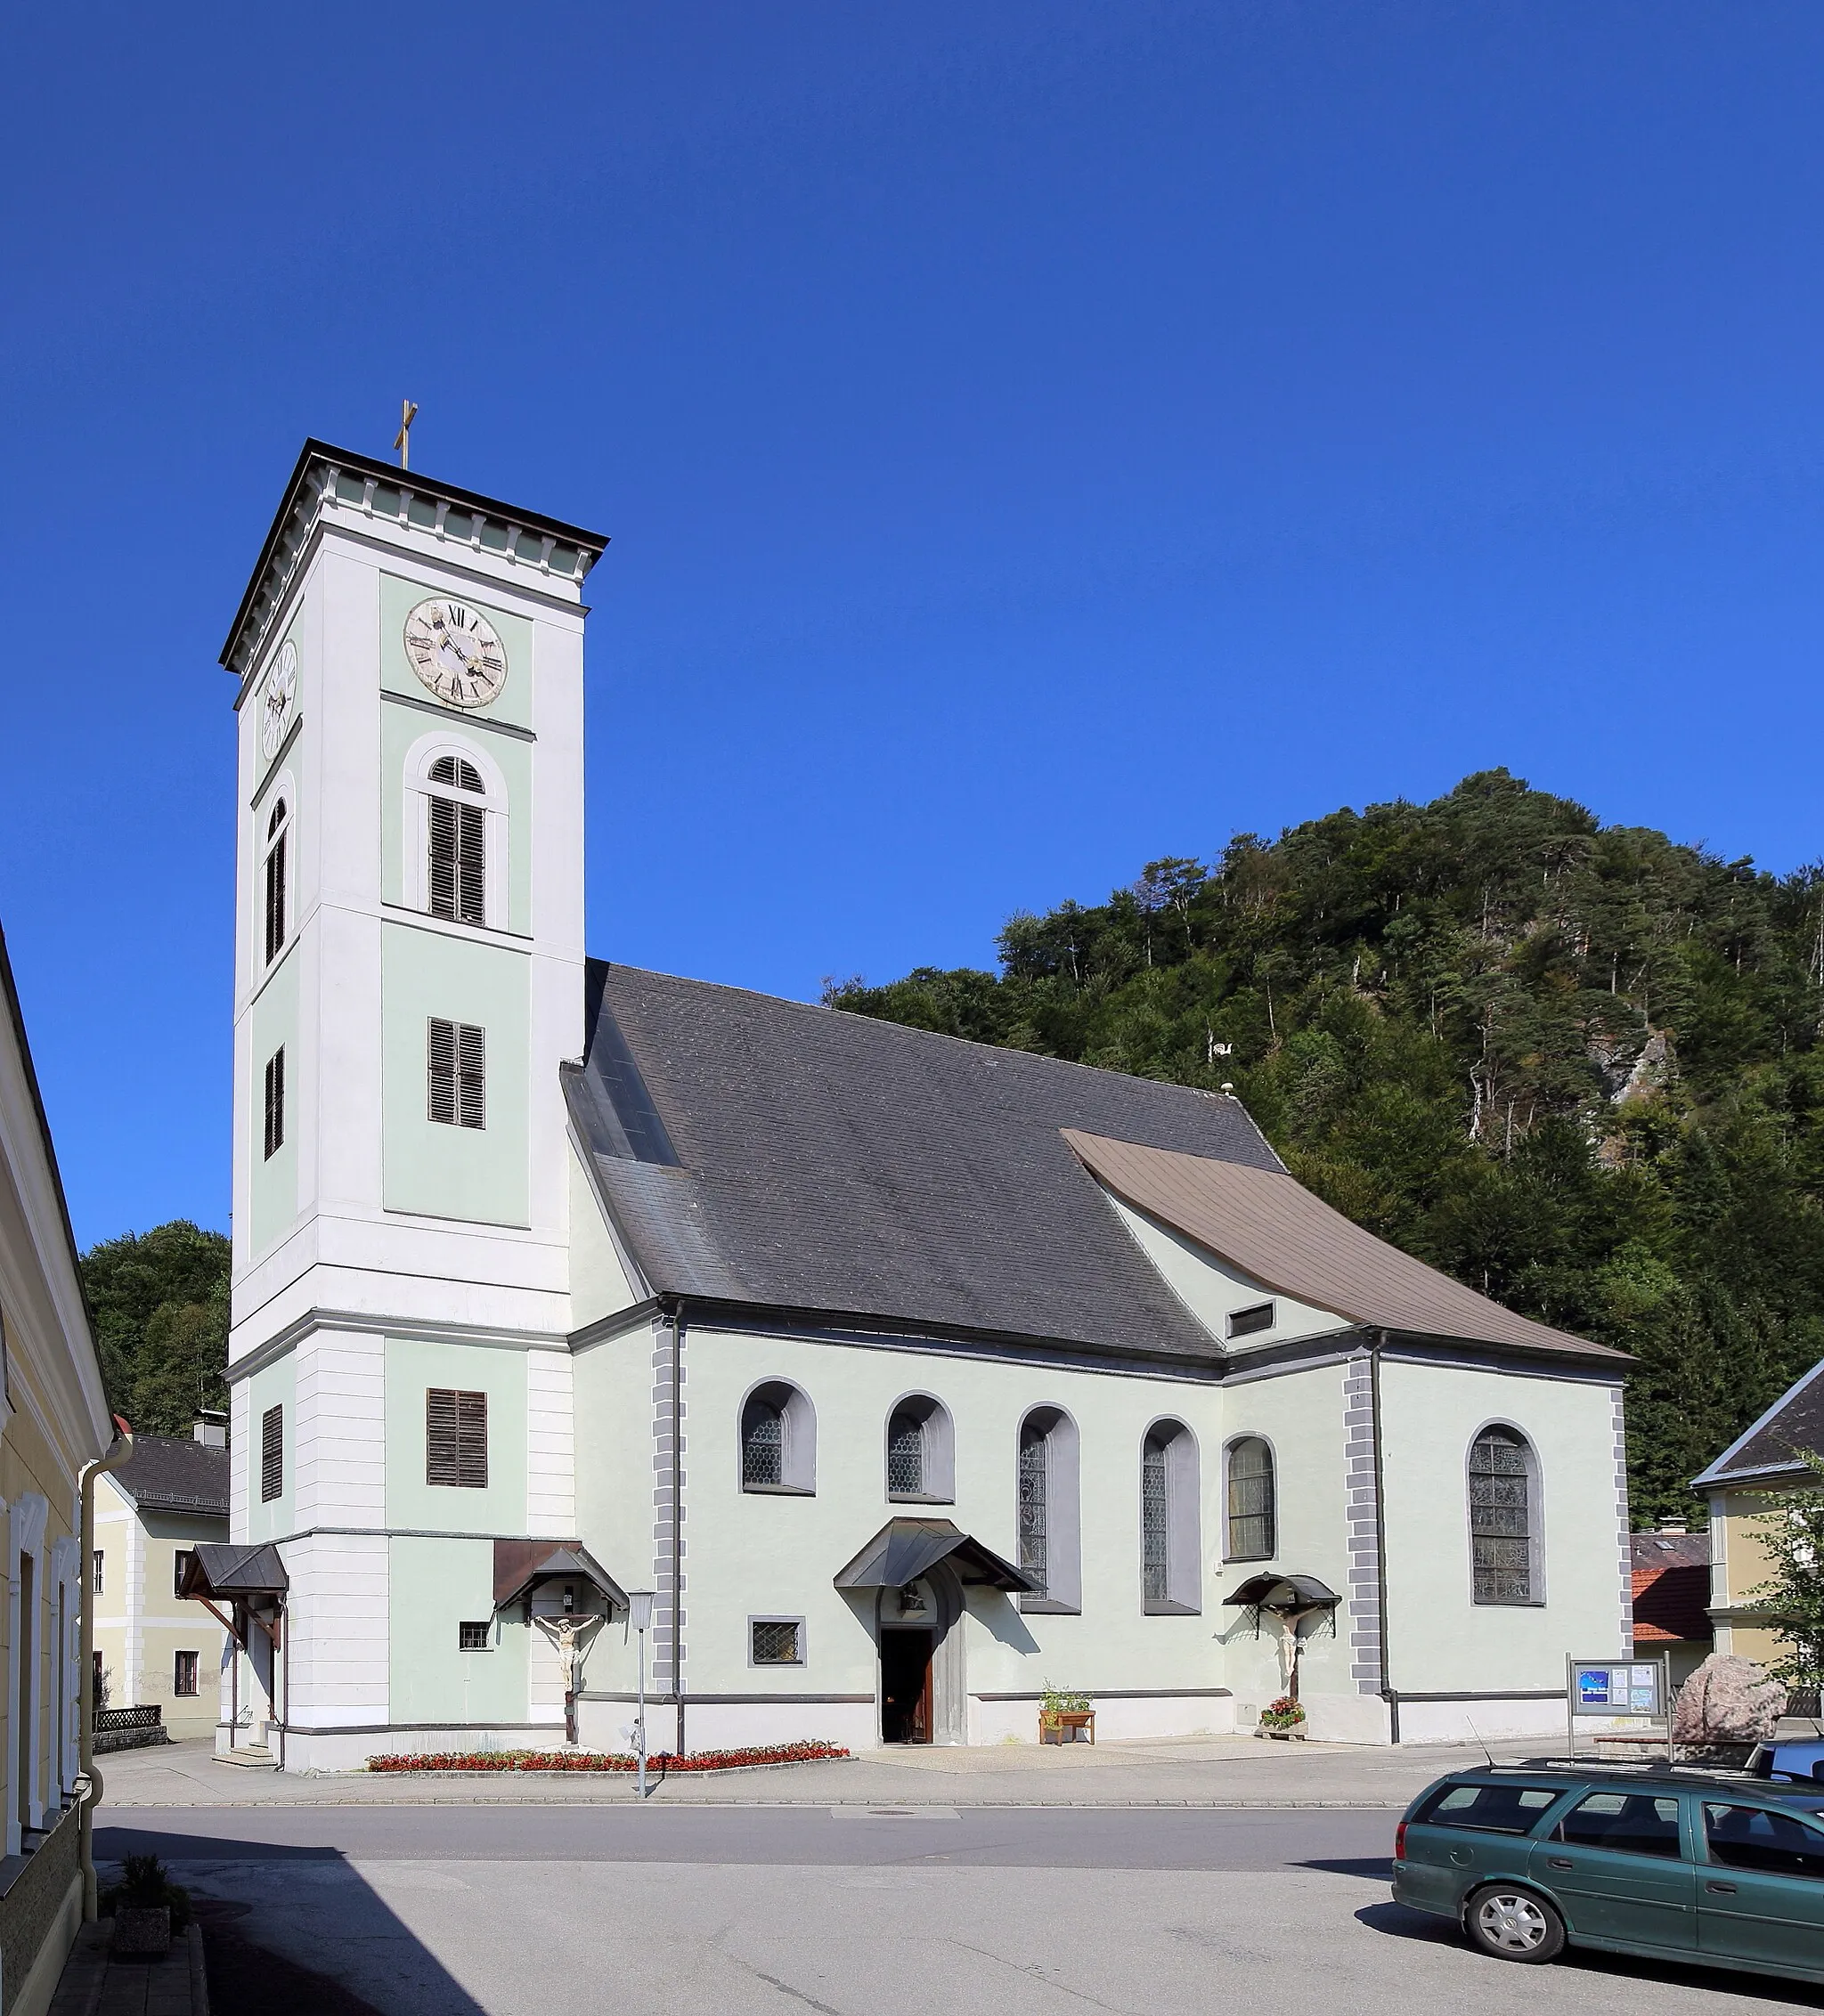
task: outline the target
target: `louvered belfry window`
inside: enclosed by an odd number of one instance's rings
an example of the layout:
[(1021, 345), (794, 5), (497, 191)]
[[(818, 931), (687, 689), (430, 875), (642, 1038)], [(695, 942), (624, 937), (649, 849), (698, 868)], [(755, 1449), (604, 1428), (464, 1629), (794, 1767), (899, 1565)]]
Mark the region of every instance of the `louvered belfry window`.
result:
[(265, 1070), (264, 1116), (264, 1158), (270, 1159), (284, 1143), (285, 1052), (282, 1046), (267, 1061)]
[(263, 1413), (261, 1426), (261, 1500), (269, 1503), (281, 1496), (283, 1486), (282, 1405), (274, 1405)]
[(486, 1489), (488, 1482), (487, 1433), (487, 1394), (484, 1392), (432, 1388), (427, 1390), (427, 1484), (435, 1486)]
[(1038, 1584), (1038, 1593), (1045, 1593), (1047, 1563), (1048, 1486), (1048, 1434), (1030, 1420), (1021, 1428), (1018, 1463), (1019, 1566)]
[(430, 1017), (428, 1038), (428, 1116), (432, 1122), (477, 1129), (485, 1128), (485, 1032), (482, 1028)]
[(285, 831), (289, 808), (282, 799), (275, 808), (268, 825), (268, 847), (264, 864), (264, 930), (265, 962), (270, 964), (285, 945), (287, 928), (286, 872), (289, 833)]
[(1512, 1430), (1497, 1427), (1485, 1430), (1471, 1445), (1470, 1484), (1473, 1597), (1478, 1604), (1529, 1604), (1534, 1602), (1530, 1465), (1526, 1440)]
[[(429, 800), (429, 906), (432, 914), (480, 925), (485, 923), (485, 811), (483, 805), (436, 795)], [(484, 787), (475, 767), (459, 758), (445, 755), (432, 765), (429, 781), (480, 794)]]

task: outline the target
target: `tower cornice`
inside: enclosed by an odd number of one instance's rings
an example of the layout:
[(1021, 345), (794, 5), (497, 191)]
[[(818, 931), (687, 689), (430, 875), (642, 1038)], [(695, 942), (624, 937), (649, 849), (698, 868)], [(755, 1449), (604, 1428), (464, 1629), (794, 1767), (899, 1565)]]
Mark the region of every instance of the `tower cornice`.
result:
[(508, 577), (521, 570), (546, 590), (567, 589), (580, 598), (581, 583), (608, 542), (607, 536), (312, 438), (304, 444), (221, 652), (220, 663), (243, 680), (255, 664), (320, 522), (333, 516), (384, 526), (389, 523), (411, 534), (486, 562)]

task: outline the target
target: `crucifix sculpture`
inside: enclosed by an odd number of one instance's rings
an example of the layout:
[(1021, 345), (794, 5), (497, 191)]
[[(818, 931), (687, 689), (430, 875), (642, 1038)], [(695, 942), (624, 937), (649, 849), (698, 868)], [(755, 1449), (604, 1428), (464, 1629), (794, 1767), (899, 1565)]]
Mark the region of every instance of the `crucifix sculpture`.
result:
[(402, 420), (399, 431), (393, 444), (399, 453), (401, 468), (405, 470), (409, 466), (409, 433), (419, 410), (418, 405), (408, 399), (402, 399)]
[(579, 1642), (584, 1632), (604, 1622), (600, 1615), (591, 1614), (578, 1616), (568, 1613), (556, 1616), (536, 1615), (533, 1621), (545, 1633), (556, 1652), (564, 1682), (566, 1742), (574, 1744), (578, 1741), (574, 1702), (576, 1677), (582, 1649)]

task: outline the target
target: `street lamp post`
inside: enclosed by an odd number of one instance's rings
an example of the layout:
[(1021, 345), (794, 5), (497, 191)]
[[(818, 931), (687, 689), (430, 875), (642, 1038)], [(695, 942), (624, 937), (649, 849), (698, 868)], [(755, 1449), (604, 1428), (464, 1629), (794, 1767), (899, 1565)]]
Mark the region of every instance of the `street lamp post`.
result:
[(646, 1690), (646, 1634), (651, 1624), (655, 1592), (648, 1590), (629, 1591), (629, 1619), (638, 1638), (638, 1679), (636, 1734), (636, 1749), (638, 1762), (638, 1796), (643, 1801), (647, 1794), (647, 1752), (645, 1697)]

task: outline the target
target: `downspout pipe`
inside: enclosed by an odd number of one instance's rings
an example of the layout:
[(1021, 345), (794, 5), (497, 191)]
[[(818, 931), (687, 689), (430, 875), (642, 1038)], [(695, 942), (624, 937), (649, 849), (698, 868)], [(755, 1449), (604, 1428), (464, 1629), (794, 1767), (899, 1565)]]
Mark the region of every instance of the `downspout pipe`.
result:
[(133, 1455), (134, 1435), (124, 1418), (113, 1416), (117, 1436), (106, 1453), (84, 1467), (79, 1475), (80, 1549), (78, 1573), (83, 1598), (80, 1610), (78, 1692), (79, 1851), (85, 1923), (98, 1919), (98, 1883), (93, 1852), (94, 1811), (102, 1794), (103, 1785), (93, 1758), (94, 1688), (94, 1482), (102, 1473), (117, 1469)]
[(671, 1367), (672, 1450), (672, 1567), (673, 1688), (676, 1705), (676, 1752), (680, 1756), (686, 1753), (686, 1720), (682, 1587), (683, 1520), (682, 1467), (683, 1464), (682, 1385), (686, 1319), (684, 1300), (680, 1297), (672, 1308), (672, 1348)]
[(1401, 1741), (1399, 1695), (1392, 1686), (1388, 1625), (1388, 1559), (1381, 1381), (1381, 1353), (1385, 1341), (1385, 1331), (1375, 1331), (1370, 1347), (1371, 1431), (1376, 1519), (1377, 1589), (1380, 1684), (1380, 1697), (1388, 1704), (1390, 1742), (1397, 1747)]

